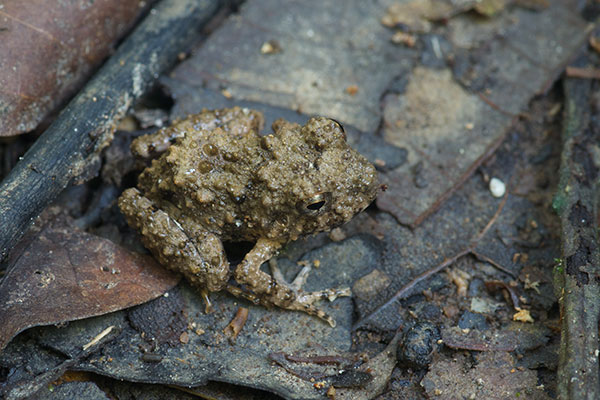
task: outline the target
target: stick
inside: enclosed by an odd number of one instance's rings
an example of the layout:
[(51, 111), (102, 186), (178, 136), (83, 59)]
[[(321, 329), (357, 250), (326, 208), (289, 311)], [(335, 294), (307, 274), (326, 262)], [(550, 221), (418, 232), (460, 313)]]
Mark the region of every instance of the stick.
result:
[(54, 122), (34, 144), (0, 185), (0, 262), (4, 259), (12, 247), (22, 236), (33, 219), (70, 184), (85, 181), (93, 170), (93, 165), (98, 163), (101, 150), (111, 142), (116, 123), (137, 99), (152, 86), (160, 74), (169, 68), (181, 52), (187, 50), (198, 37), (199, 31), (215, 12), (220, 4), (220, 0), (163, 0), (155, 7), (79, 94), (71, 101)]
[(590, 120), (592, 85), (590, 80), (566, 77), (564, 81), (565, 109), (562, 134), (563, 148), (561, 158), (559, 190), (555, 196), (553, 206), (557, 210), (561, 220), (562, 250), (562, 261), (555, 269), (555, 284), (559, 299), (561, 320), (561, 339), (558, 372), (558, 399), (600, 399), (600, 392), (598, 358), (598, 323), (600, 308), (599, 294), (600, 264), (597, 229), (597, 210), (596, 206), (599, 170), (594, 161), (594, 149), (598, 142)]

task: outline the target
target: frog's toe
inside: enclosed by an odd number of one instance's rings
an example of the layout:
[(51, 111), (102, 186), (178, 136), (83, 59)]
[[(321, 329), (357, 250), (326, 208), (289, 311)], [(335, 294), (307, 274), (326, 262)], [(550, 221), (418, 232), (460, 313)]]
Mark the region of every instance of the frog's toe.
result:
[(323, 290), (311, 292), (305, 292), (301, 289), (310, 273), (311, 267), (308, 265), (302, 268), (293, 281), (289, 284), (284, 280), (283, 275), (278, 267), (274, 257), (269, 263), (273, 277), (277, 284), (279, 290), (276, 290), (272, 300), (275, 305), (285, 309), (302, 311), (308, 314), (316, 316), (326, 321), (333, 327), (335, 327), (335, 320), (329, 315), (322, 310), (314, 306), (314, 303), (326, 299), (333, 302), (337, 297), (351, 296), (351, 292), (350, 288), (331, 288)]
[(229, 284), (224, 288), (230, 293), (236, 297), (245, 299), (257, 305), (262, 305), (267, 307), (274, 306), (287, 310), (301, 311), (310, 315), (314, 315), (328, 323), (332, 327), (336, 326), (335, 320), (327, 313), (313, 304), (316, 302), (325, 299), (332, 301), (341, 296), (350, 296), (351, 292), (349, 288), (333, 289), (311, 292), (295, 291), (290, 286), (285, 283), (277, 281), (273, 292), (268, 295), (249, 292), (237, 286)]
[(335, 320), (328, 314), (321, 309), (315, 306), (314, 303), (326, 299), (332, 301), (339, 297), (346, 296), (350, 296), (351, 292), (349, 288), (332, 288), (313, 292), (303, 292), (302, 290), (294, 291), (294, 296), (292, 301), (285, 305), (278, 305), (285, 309), (302, 311), (308, 314), (317, 316), (319, 318), (329, 323), (332, 327), (336, 326)]

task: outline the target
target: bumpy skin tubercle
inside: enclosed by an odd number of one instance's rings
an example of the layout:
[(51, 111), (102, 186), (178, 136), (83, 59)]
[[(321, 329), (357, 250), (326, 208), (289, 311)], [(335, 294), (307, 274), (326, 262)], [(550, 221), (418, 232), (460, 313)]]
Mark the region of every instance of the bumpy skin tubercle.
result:
[[(183, 273), (190, 282), (204, 290), (215, 291), (226, 289), (237, 295), (290, 310), (299, 310), (316, 315), (333, 324), (333, 320), (311, 304), (317, 299), (349, 294), (346, 290), (327, 290), (313, 294), (302, 292), (297, 285), (291, 285), (260, 270), (260, 265), (273, 257), (284, 244), (301, 236), (327, 230), (346, 222), (369, 205), (375, 197), (379, 186), (375, 169), (365, 158), (348, 146), (343, 130), (337, 122), (323, 117), (311, 118), (305, 126), (279, 120), (273, 124), (273, 133), (262, 137), (258, 133), (263, 123), (263, 117), (259, 112), (237, 108), (203, 112), (150, 135), (136, 139), (131, 148), (140, 157), (164, 151), (139, 177), (138, 188), (127, 189), (119, 199), (119, 206), (129, 224), (140, 232), (144, 243), (163, 265)], [(249, 241), (257, 243), (232, 274), (241, 287), (228, 284), (231, 274), (223, 248), (222, 241)]]

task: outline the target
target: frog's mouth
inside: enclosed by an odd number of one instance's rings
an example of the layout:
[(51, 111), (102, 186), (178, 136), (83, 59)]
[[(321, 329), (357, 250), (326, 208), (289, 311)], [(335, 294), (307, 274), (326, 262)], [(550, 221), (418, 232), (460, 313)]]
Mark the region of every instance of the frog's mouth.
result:
[(311, 216), (317, 216), (323, 214), (331, 209), (332, 196), (331, 192), (321, 192), (314, 195), (305, 200), (301, 201), (296, 204), (296, 208), (303, 214)]

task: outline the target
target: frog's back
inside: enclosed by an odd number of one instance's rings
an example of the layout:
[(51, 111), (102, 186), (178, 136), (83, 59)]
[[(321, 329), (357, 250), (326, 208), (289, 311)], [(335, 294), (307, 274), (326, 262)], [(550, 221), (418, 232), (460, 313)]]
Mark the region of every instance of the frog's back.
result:
[(262, 115), (258, 112), (237, 108), (208, 111), (188, 117), (169, 128), (177, 131), (178, 140), (161, 157), (154, 161), (140, 176), (139, 186), (148, 197), (184, 225), (188, 225), (186, 231), (208, 230), (219, 235), (235, 236), (235, 226), (240, 223), (249, 193), (253, 188), (253, 175), (262, 162), (265, 151), (261, 149), (259, 131), (263, 122)]
[[(222, 133), (232, 138), (243, 136), (251, 131), (258, 133), (262, 128), (264, 124), (264, 119), (262, 114), (258, 111), (237, 107), (214, 110), (204, 110), (197, 114), (190, 115), (186, 118), (178, 121), (170, 127), (166, 128), (174, 131), (173, 137), (186, 136), (202, 136), (210, 133), (219, 128), (222, 130)], [(178, 132), (182, 133), (180, 135), (176, 134)]]

